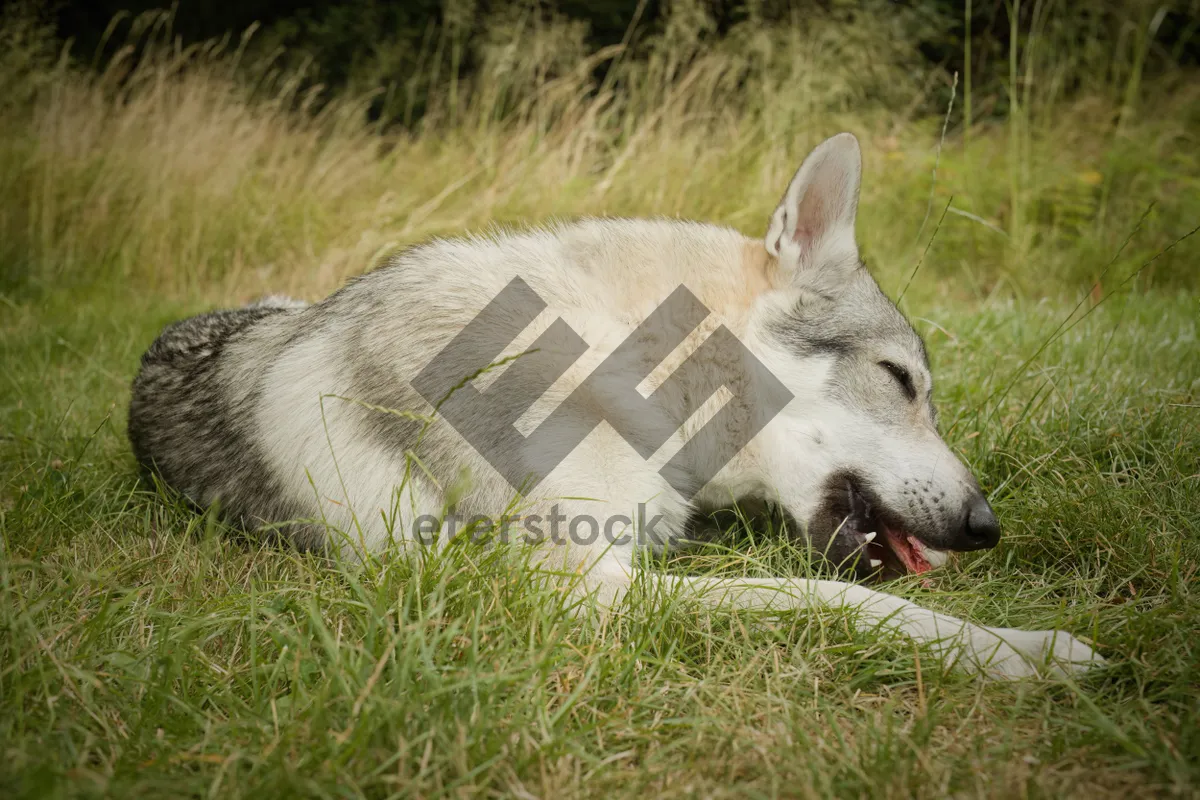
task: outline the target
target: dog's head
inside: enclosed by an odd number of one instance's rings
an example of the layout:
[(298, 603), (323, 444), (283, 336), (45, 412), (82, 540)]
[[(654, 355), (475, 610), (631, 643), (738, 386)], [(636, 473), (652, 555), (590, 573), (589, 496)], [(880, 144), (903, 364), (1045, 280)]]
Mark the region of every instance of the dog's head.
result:
[(861, 170), (860, 146), (851, 134), (840, 134), (819, 145), (800, 167), (772, 217), (765, 243), (770, 258), (771, 288), (756, 299), (750, 329), (753, 348), (771, 371), (795, 396), (752, 443), (761, 488), (797, 521), (818, 548), (827, 547), (833, 559), (854, 561), (857, 574), (883, 573), (884, 577), (923, 571), (944, 561), (944, 551), (987, 549), (997, 544), (1000, 525), (973, 476), (939, 436), (932, 398), (932, 378), (923, 341), (893, 303), (884, 295), (859, 258), (854, 231)]

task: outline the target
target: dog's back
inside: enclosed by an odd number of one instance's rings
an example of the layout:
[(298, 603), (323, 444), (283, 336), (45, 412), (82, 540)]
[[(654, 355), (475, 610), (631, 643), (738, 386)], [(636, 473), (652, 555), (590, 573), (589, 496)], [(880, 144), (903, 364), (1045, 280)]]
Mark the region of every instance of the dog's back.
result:
[[(406, 518), (441, 513), (446, 500), (440, 488), (465, 470), (472, 476), (470, 492), (456, 500), (461, 513), (493, 514), (512, 499), (513, 489), (457, 432), (442, 423), (423, 430), (419, 421), (371, 409), (429, 413), (429, 402), (412, 387), (412, 380), (515, 275), (527, 279), (539, 297), (573, 324), (589, 342), (614, 346), (679, 282), (714, 287), (709, 305), (737, 305), (745, 238), (730, 229), (681, 221), (584, 220), (547, 229), (466, 239), (440, 240), (406, 250), (307, 310), (276, 302), (197, 316), (168, 327), (145, 355), (133, 389), (128, 433), (139, 464), (200, 508), (217, 504), (226, 520), (249, 531), (272, 525), (286, 539), (306, 548), (327, 546), (332, 531), (365, 536), (369, 550), (409, 535), (382, 521), (403, 507)], [(408, 468), (410, 450), (423, 465), (415, 474)], [(533, 341), (508, 348), (519, 353)], [(482, 419), (480, 437), (490, 434)]]

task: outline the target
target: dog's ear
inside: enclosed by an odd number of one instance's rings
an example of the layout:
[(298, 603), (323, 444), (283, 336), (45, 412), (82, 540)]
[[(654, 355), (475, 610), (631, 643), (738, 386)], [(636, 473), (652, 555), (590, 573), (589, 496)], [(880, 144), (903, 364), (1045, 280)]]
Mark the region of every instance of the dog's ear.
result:
[(818, 145), (805, 160), (789, 184), (782, 200), (772, 215), (765, 242), (768, 252), (777, 257), (781, 271), (793, 279), (805, 283), (814, 282), (829, 290), (856, 269), (859, 262), (854, 230), (861, 175), (861, 154), (856, 136), (842, 132)]

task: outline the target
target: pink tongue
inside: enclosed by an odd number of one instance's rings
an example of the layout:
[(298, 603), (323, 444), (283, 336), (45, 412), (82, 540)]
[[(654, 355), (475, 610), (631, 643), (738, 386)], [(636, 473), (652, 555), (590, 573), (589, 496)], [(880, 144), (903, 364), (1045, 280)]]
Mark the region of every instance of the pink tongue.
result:
[(919, 574), (929, 571), (933, 568), (924, 556), (924, 546), (916, 539), (909, 535), (894, 531), (885, 527), (884, 532), (888, 539), (893, 551), (904, 565), (909, 574)]

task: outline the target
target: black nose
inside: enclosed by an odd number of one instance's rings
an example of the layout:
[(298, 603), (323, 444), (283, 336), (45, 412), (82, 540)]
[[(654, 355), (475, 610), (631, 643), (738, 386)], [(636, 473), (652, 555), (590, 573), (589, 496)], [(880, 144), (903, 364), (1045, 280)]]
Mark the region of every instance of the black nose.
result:
[(967, 550), (987, 549), (996, 546), (1000, 536), (1000, 528), (999, 523), (992, 509), (984, 496), (979, 494), (969, 502), (965, 522), (960, 540), (961, 546), (956, 549)]

